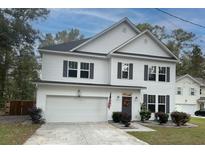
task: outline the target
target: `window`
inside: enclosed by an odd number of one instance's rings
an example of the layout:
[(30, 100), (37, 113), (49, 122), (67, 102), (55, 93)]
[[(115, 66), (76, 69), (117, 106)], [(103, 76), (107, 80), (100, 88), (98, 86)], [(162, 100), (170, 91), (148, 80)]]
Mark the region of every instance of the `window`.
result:
[(165, 108), (166, 100), (166, 96), (160, 95), (158, 97), (158, 112), (164, 112), (165, 114)]
[(148, 110), (152, 112), (155, 112), (155, 106), (156, 102), (155, 95), (148, 95)]
[(78, 63), (73, 61), (69, 61), (68, 73), (68, 77), (77, 77), (77, 75)]
[(122, 73), (121, 71), (122, 75), (123, 80), (124, 79), (128, 79), (129, 75), (129, 64), (127, 63), (122, 63)]
[(182, 95), (182, 88), (181, 87), (177, 87), (177, 95)]
[(191, 88), (191, 93), (190, 93), (193, 97), (195, 94), (195, 89), (193, 88)]
[(132, 80), (133, 78), (133, 64), (131, 63), (126, 63), (118, 62), (117, 65), (117, 78), (120, 79), (127, 79)]
[(150, 68), (149, 66), (148, 74), (149, 80), (152, 81), (156, 81), (156, 66), (151, 66)]
[(80, 78), (89, 78), (90, 70), (90, 64), (88, 63), (81, 62), (80, 71)]
[(166, 80), (166, 67), (159, 67), (159, 81), (161, 81), (165, 82)]

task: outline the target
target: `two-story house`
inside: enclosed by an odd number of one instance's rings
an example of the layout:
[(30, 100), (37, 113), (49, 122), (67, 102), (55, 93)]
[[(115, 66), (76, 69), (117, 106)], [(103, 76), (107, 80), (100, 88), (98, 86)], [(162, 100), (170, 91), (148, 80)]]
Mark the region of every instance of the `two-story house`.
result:
[(195, 111), (199, 110), (200, 109), (204, 109), (205, 99), (205, 81), (201, 78), (195, 78), (187, 74), (182, 76), (177, 77), (176, 82), (176, 109), (177, 111), (181, 111), (194, 115)]
[(112, 112), (117, 111), (124, 112), (131, 116), (132, 120), (140, 120), (139, 114), (142, 103), (152, 112), (164, 111), (168, 113), (174, 110), (175, 104), (175, 77), (177, 57), (161, 42), (149, 31), (140, 32), (132, 22), (127, 17), (123, 19), (93, 37), (86, 39), (74, 41), (62, 44), (45, 47), (40, 50), (42, 57), (42, 76), (41, 80), (37, 82), (37, 106), (43, 110), (43, 115), (47, 122), (95, 122), (112, 120)]

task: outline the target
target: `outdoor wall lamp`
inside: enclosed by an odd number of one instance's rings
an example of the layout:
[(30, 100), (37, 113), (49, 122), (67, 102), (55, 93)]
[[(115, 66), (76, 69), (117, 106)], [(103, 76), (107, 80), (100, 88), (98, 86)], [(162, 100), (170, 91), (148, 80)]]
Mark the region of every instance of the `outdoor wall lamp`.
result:
[(138, 97), (136, 95), (135, 100), (136, 102), (138, 98)]
[(117, 96), (117, 100), (121, 99), (120, 98), (120, 96)]
[(80, 89), (78, 89), (77, 94), (78, 98), (79, 97), (81, 96), (81, 92)]

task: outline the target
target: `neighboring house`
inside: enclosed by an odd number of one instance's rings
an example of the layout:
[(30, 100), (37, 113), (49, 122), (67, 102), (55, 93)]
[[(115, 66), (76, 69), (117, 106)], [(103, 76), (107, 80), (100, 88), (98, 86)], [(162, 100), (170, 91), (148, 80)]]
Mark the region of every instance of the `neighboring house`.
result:
[(202, 109), (204, 108), (205, 98), (205, 82), (203, 79), (199, 78), (195, 78), (187, 74), (186, 75), (178, 77), (177, 76), (176, 83), (176, 105), (176, 110), (185, 112), (190, 114), (193, 115), (196, 110)]
[[(112, 120), (112, 113), (115, 111), (121, 111), (126, 113), (131, 116), (132, 120), (140, 120), (139, 114), (142, 102), (153, 112), (161, 111), (169, 113), (174, 110), (175, 104), (175, 77), (177, 57), (162, 43), (148, 31), (140, 32), (133, 23), (131, 23), (129, 19), (125, 18), (98, 34), (90, 38), (47, 47), (39, 49), (42, 55), (42, 76), (41, 80), (37, 82), (37, 107), (42, 108), (44, 116), (47, 122), (95, 122)], [(110, 93), (111, 95), (111, 106), (108, 108)]]

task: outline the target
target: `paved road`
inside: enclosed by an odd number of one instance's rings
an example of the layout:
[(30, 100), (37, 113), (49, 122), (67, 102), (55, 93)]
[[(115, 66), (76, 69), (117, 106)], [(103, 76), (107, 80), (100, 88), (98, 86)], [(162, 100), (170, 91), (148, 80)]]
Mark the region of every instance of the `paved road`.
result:
[(31, 123), (30, 118), (30, 117), (26, 115), (27, 116), (23, 116), (20, 115), (16, 116), (0, 116), (0, 124), (5, 124), (12, 123), (10, 124), (17, 123), (22, 123), (26, 121), (30, 121)]
[(30, 144), (34, 145), (39, 144), (58, 144), (79, 145), (126, 145), (124, 144), (131, 145), (132, 144), (141, 145), (147, 144), (146, 143), (134, 137), (119, 129), (114, 127), (107, 123), (49, 123), (51, 124), (46, 124), (41, 126), (32, 137), (28, 139), (25, 144)]

